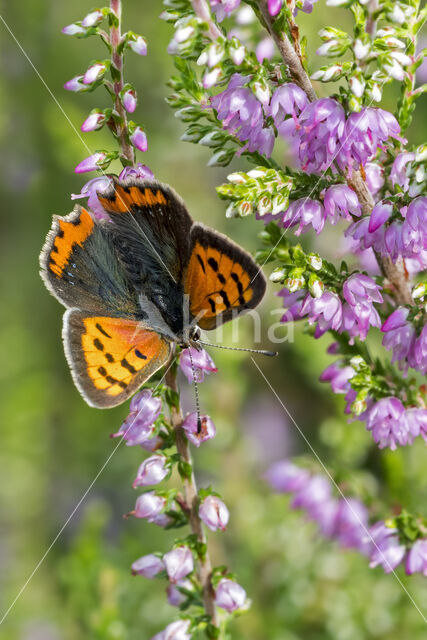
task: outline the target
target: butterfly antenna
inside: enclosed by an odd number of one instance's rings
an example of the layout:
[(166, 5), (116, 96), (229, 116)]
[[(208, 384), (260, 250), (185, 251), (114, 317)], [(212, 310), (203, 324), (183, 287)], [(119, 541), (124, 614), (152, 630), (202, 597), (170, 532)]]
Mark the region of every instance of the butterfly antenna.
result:
[(192, 371), (195, 394), (196, 409), (197, 417), (197, 434), (199, 435), (202, 430), (202, 424), (200, 414), (200, 405), (199, 400), (198, 385), (196, 377), (196, 373), (194, 365), (193, 358), (191, 352), (191, 348), (187, 351), (189, 352)]
[(249, 352), (272, 357), (278, 355), (278, 352), (274, 351), (265, 350), (261, 350), (249, 348), (245, 348), (233, 347), (205, 342), (198, 339), (198, 343), (207, 346), (212, 347), (229, 350)]

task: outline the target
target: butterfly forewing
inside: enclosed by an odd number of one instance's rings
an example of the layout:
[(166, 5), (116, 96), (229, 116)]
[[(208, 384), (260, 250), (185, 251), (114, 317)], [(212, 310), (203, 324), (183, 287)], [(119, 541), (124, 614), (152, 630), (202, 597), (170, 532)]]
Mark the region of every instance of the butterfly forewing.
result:
[(265, 279), (259, 268), (249, 254), (223, 235), (200, 224), (193, 224), (191, 236), (191, 248), (188, 266), (186, 272), (184, 290), (189, 295), (191, 316), (198, 318), (197, 323), (202, 329), (212, 329), (256, 306), (261, 300), (265, 292), (266, 284)]

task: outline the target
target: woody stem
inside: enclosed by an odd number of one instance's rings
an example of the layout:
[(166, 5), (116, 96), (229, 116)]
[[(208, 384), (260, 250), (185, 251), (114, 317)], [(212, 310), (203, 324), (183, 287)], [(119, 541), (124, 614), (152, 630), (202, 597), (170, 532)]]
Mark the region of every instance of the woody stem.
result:
[[(294, 47), (285, 33), (274, 28), (274, 18), (269, 14), (267, 0), (258, 0), (260, 11), (266, 28), (275, 41), (284, 62), (288, 68), (292, 78), (305, 92), (310, 101), (316, 100), (316, 94), (306, 71), (298, 54), (299, 50), (294, 41)], [(381, 271), (390, 284), (397, 304), (413, 304), (411, 293), (403, 266), (393, 263), (390, 257), (385, 257), (376, 252), (375, 255)], [(352, 177), (347, 179), (347, 183), (356, 193), (361, 204), (363, 215), (370, 215), (375, 204), (372, 196), (360, 172), (354, 171)], [(293, 36), (295, 32), (290, 24), (290, 29)]]
[[(198, 513), (199, 502), (197, 485), (192, 466), (192, 461), (187, 438), (182, 427), (183, 417), (180, 402), (177, 406), (173, 405), (171, 409), (171, 420), (172, 426), (175, 432), (177, 450), (182, 459), (191, 466), (191, 472), (189, 476), (184, 478), (183, 482), (184, 486), (184, 497), (186, 510), (189, 514), (189, 522), (192, 533), (195, 535), (198, 541), (206, 550), (199, 555), (198, 560), (198, 575), (203, 593), (203, 600), (206, 613), (211, 617), (211, 621), (213, 625), (218, 626), (217, 613), (215, 603), (215, 594), (211, 582), (212, 565), (206, 544), (207, 542), (202, 523)], [(176, 369), (170, 368), (165, 377), (166, 384), (173, 392), (178, 392), (178, 388), (176, 378)]]
[(111, 64), (114, 69), (114, 77), (113, 90), (115, 95), (114, 108), (119, 117), (117, 121), (112, 124), (115, 131), (121, 152), (120, 157), (124, 165), (135, 165), (135, 155), (134, 150), (129, 141), (129, 136), (127, 118), (126, 113), (119, 95), (124, 86), (123, 75), (123, 54), (118, 53), (118, 47), (121, 40), (121, 19), (122, 5), (121, 0), (110, 0), (110, 8), (114, 13), (117, 18), (117, 24), (111, 26), (110, 31), (111, 59)]

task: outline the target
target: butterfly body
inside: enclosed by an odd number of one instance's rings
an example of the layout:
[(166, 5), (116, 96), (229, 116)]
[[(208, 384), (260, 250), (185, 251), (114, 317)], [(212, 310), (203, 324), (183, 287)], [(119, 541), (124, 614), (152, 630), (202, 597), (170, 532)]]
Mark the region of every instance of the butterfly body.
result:
[(264, 295), (265, 279), (249, 254), (221, 234), (192, 220), (183, 202), (170, 187), (153, 181), (111, 179), (111, 188), (97, 197), (108, 215), (108, 220), (96, 220), (84, 208), (78, 207), (68, 216), (55, 218), (40, 256), (41, 274), (48, 289), (67, 309), (64, 315), (63, 338), (65, 351), (75, 383), (90, 406), (109, 407), (122, 403), (171, 358), (175, 344), (197, 346), (198, 327), (209, 330), (256, 306)]

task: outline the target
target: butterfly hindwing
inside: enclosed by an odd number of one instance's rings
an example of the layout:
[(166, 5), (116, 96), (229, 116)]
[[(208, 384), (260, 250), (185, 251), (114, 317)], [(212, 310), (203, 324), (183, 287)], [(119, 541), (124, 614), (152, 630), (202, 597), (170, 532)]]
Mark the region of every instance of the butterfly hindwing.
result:
[(76, 309), (70, 309), (64, 315), (63, 338), (66, 355), (70, 366), (75, 384), (85, 399), (91, 406), (99, 408), (109, 408), (120, 404), (130, 397), (140, 386), (168, 361), (171, 353), (171, 345), (155, 332), (148, 330), (136, 321), (120, 318), (88, 315)]
[(93, 220), (89, 213), (82, 207), (77, 206), (74, 211), (64, 217), (55, 216), (40, 257), (41, 275), (51, 293), (66, 307), (78, 307), (89, 312), (133, 317), (138, 313), (137, 296), (127, 277), (126, 273), (120, 263), (107, 224)]
[(203, 329), (213, 329), (217, 326), (258, 305), (264, 295), (266, 286), (265, 278), (251, 256), (225, 236), (196, 222), (191, 229), (191, 246), (190, 255), (185, 277), (184, 291), (189, 296), (191, 316), (198, 317), (197, 324)]

